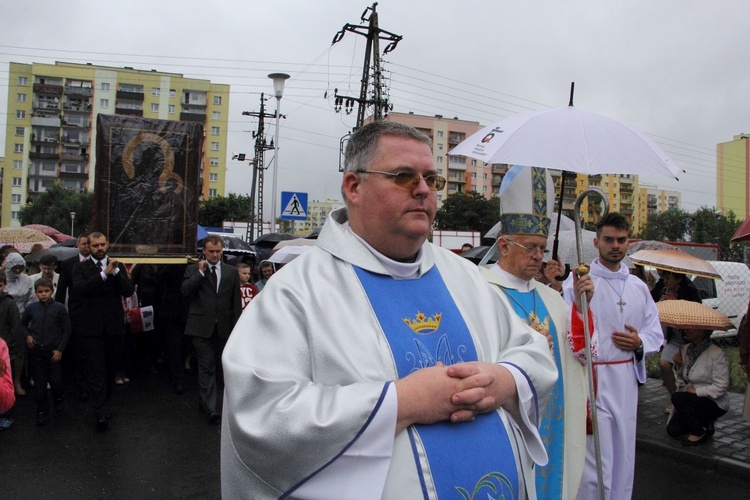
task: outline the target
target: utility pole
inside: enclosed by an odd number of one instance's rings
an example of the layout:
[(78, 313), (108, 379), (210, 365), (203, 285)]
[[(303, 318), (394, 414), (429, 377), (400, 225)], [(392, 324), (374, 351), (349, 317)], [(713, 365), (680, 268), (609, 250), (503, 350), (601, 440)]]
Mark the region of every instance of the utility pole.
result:
[[(250, 211), (246, 233), (246, 241), (249, 243), (256, 239), (255, 227), (256, 219), (258, 222), (258, 227), (257, 236), (263, 235), (263, 227), (262, 223), (263, 217), (264, 165), (264, 152), (274, 148), (273, 139), (269, 145), (265, 139), (265, 118), (276, 118), (276, 112), (269, 114), (265, 112), (265, 104), (264, 93), (260, 94), (260, 112), (254, 112), (243, 111), (241, 115), (257, 117), (259, 119), (257, 132), (252, 133), (255, 140), (254, 151), (256, 156), (250, 162), (253, 167), (253, 175), (250, 196)], [(244, 161), (244, 155), (240, 154), (237, 159)]]
[[(374, 121), (381, 121), (392, 107), (384, 95), (380, 51), (380, 39), (389, 42), (383, 52), (383, 56), (395, 49), (402, 37), (382, 29), (378, 26), (377, 1), (363, 11), (360, 25), (354, 25), (347, 23), (333, 38), (332, 45), (340, 41), (348, 31), (366, 37), (367, 41), (361, 79), (359, 97), (340, 95), (337, 88), (334, 93), (334, 104), (336, 112), (340, 112), (343, 107), (347, 115), (352, 113), (355, 101), (358, 105), (357, 121), (354, 130), (360, 128), (364, 123), (366, 110), (372, 106)], [(340, 144), (340, 153), (339, 170), (343, 171), (341, 159), (348, 134), (342, 138)], [(372, 94), (368, 90), (371, 78), (373, 87)]]

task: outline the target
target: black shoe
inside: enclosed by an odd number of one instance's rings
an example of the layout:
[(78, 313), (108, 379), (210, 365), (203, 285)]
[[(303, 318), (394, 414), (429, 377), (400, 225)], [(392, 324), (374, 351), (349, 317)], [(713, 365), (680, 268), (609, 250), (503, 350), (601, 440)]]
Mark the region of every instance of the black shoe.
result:
[(184, 388), (182, 384), (176, 383), (174, 384), (173, 385), (173, 390), (174, 394), (178, 395), (182, 395), (184, 392)]
[(220, 421), (220, 414), (216, 412), (210, 412), (208, 416), (208, 420), (209, 424), (218, 424)]
[(713, 436), (715, 432), (714, 423), (714, 422), (712, 419), (707, 425), (706, 432), (706, 436)]
[(47, 412), (37, 412), (36, 426), (42, 426), (47, 424), (48, 422), (48, 416)]
[(700, 439), (693, 441), (687, 438), (689, 437), (689, 436), (682, 439), (681, 443), (682, 443), (683, 446), (691, 447), (689, 446), (696, 446), (702, 444), (706, 442), (708, 438), (708, 434), (706, 432)]

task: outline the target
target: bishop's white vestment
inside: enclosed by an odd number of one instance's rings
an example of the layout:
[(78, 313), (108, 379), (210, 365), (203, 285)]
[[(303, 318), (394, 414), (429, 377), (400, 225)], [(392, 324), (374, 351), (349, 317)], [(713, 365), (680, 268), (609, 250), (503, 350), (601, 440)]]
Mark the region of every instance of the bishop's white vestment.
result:
[[(631, 499), (634, 473), (638, 392), (638, 384), (646, 382), (645, 357), (637, 361), (634, 351), (624, 351), (615, 346), (611, 337), (613, 332), (627, 332), (626, 324), (636, 328), (646, 354), (658, 351), (663, 342), (663, 335), (656, 306), (645, 283), (631, 273), (623, 263), (616, 273), (607, 269), (596, 258), (591, 265), (590, 273), (595, 285), (595, 292), (589, 308), (593, 311), (599, 342), (598, 356), (594, 361), (596, 384), (596, 401), (605, 494), (606, 499)], [(597, 477), (593, 437), (588, 435), (586, 463), (578, 495), (579, 499), (598, 498)], [(563, 286), (564, 297), (570, 305), (574, 301), (572, 277)]]
[[(475, 265), (427, 242), (419, 251), (416, 279), (394, 280), (379, 257), (348, 228), (346, 208), (332, 213), (313, 248), (277, 272), (243, 313), (229, 339), (223, 355), (225, 390), (221, 461), (223, 498), (436, 498), (442, 483), (453, 471), (432, 460), (429, 432), (437, 428), (444, 433), (472, 433), (479, 421), (491, 420), (507, 439), (518, 487), (511, 497), (533, 497), (533, 479), (528, 479), (532, 462), (546, 464), (546, 454), (535, 426), (538, 415), (538, 400), (546, 398), (557, 376), (545, 339), (527, 327), (481, 277)], [(468, 360), (471, 351), (479, 361), (504, 364), (515, 378), (521, 412), (512, 415), (501, 408), (469, 423), (411, 426), (394, 437), (397, 411), (394, 381), (400, 377), (406, 361), (417, 369), (432, 363)], [(400, 356), (398, 340), (388, 331), (406, 327), (407, 334), (441, 332), (440, 342), (433, 349), (428, 333), (416, 340), (419, 356)], [(455, 455), (466, 453), (468, 464), (476, 448), (499, 448), (500, 442), (472, 438), (446, 450)], [(483, 481), (456, 487), (450, 496), (481, 495), (486, 483), (506, 478), (490, 474)], [(453, 305), (432, 310), (433, 290)], [(415, 299), (422, 302), (420, 309), (388, 314)], [(468, 342), (455, 340), (453, 328), (466, 331)], [(436, 279), (438, 284), (420, 291), (421, 280)]]
[[(585, 342), (582, 331), (583, 325), (580, 315), (565, 302), (558, 292), (533, 279), (527, 282), (511, 275), (495, 264), (489, 268), (480, 268), (489, 283), (494, 285), (505, 294), (512, 294), (517, 297), (529, 294), (538, 294), (539, 305), (534, 297), (532, 311), (519, 303), (515, 311), (535, 316), (537, 320), (553, 336), (555, 345), (552, 352), (560, 373), (556, 388), (542, 413), (547, 417), (540, 426), (540, 433), (547, 447), (550, 463), (535, 470), (537, 476), (537, 494), (539, 498), (575, 499), (582, 474), (586, 452), (586, 419), (588, 384), (585, 362)], [(597, 339), (592, 327), (591, 349), (596, 351)], [(572, 315), (576, 315), (576, 332), (571, 332)], [(573, 334), (580, 334), (577, 342), (573, 346)]]

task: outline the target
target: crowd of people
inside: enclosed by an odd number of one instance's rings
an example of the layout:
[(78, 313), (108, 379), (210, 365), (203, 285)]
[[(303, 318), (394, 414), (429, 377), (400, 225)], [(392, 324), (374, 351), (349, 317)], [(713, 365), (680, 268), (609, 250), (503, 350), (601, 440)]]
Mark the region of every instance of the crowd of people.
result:
[[(142, 369), (156, 373), (164, 366), (176, 395), (183, 395), (186, 370), (197, 370), (199, 383), (199, 408), (205, 410), (209, 423), (218, 423), (223, 380), (220, 360), (224, 343), (241, 312), (259, 292), (253, 281), (268, 280), (275, 270), (273, 266), (261, 276), (256, 267), (240, 261), (235, 267), (223, 261), (223, 241), (217, 236), (207, 237), (200, 260), (193, 264), (137, 264), (129, 267), (108, 256), (108, 241), (104, 233), (81, 234), (76, 241), (77, 255), (59, 263), (54, 255), (43, 255), (33, 270), (11, 245), (0, 250), (0, 430), (10, 429), (15, 421), (14, 403), (30, 393), (36, 404), (36, 425), (43, 426), (63, 412), (66, 393), (73, 393), (93, 411), (95, 429), (105, 432), (112, 416), (109, 405), (115, 386), (127, 383), (133, 370)], [(129, 322), (128, 309), (150, 306), (154, 314), (153, 330), (139, 333), (137, 325)]]
[[(107, 255), (107, 236), (97, 232), (78, 238), (79, 255), (61, 264), (58, 284), (53, 264), (41, 262), (39, 277), (26, 276), (21, 255), (8, 253), (0, 277), (0, 330), (9, 347), (0, 341), (0, 411), (5, 412), (24, 391), (23, 366), (30, 365), (40, 426), (48, 420), (50, 411), (64, 406), (61, 385), (66, 366), (80, 399), (89, 399), (98, 431), (107, 430), (110, 417), (108, 403), (114, 384), (128, 381), (128, 352), (154, 366), (165, 358), (176, 395), (184, 394), (185, 364), (191, 351), (198, 378), (199, 406), (210, 424), (221, 424), (221, 495), (226, 498), (397, 498), (478, 497), (485, 493), (508, 498), (599, 498), (631, 498), (634, 476), (638, 387), (646, 381), (645, 355), (662, 351), (662, 368), (677, 378), (663, 377), (672, 402), (666, 432), (691, 447), (705, 442), (714, 433), (713, 422), (727, 411), (726, 363), (722, 351), (710, 343), (710, 332), (688, 326), (670, 331), (660, 325), (657, 300), (691, 299), (695, 293), (681, 275), (664, 272), (658, 284), (628, 269), (623, 261), (628, 249), (630, 227), (626, 216), (612, 212), (598, 221), (594, 243), (599, 257), (565, 279), (560, 262), (546, 258), (549, 221), (543, 173), (529, 168), (527, 184), (502, 198), (502, 233), (497, 237), (498, 263), (483, 269), (427, 241), (437, 207), (436, 193), (447, 183), (434, 166), (430, 139), (419, 130), (382, 120), (359, 128), (347, 142), (342, 188), (346, 206), (331, 213), (314, 247), (274, 277), (272, 266), (233, 265), (224, 260), (222, 238), (210, 235), (204, 240), (203, 257), (187, 266), (140, 264), (131, 269)], [(129, 345), (122, 301), (138, 290), (140, 306), (153, 306), (158, 334), (141, 335), (142, 344)], [(746, 369), (748, 347), (744, 344), (742, 363)]]

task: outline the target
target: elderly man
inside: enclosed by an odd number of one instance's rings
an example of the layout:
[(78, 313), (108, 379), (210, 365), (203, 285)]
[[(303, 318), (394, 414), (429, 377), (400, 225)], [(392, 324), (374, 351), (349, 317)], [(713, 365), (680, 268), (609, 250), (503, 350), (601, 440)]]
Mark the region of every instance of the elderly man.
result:
[[(593, 294), (593, 282), (587, 274), (576, 281), (577, 302), (572, 311), (558, 292), (534, 279), (540, 271), (546, 251), (550, 220), (547, 214), (546, 169), (527, 166), (512, 181), (512, 189), (507, 189), (501, 199), (501, 218), (503, 234), (496, 240), (500, 257), (498, 263), (489, 268), (481, 268), (485, 277), (507, 299), (520, 318), (548, 339), (551, 352), (560, 375), (548, 402), (542, 410), (539, 428), (549, 456), (549, 464), (535, 470), (537, 495), (541, 498), (559, 499), (576, 497), (583, 469), (586, 449), (586, 416), (588, 385), (587, 381), (583, 319), (579, 312), (580, 292), (586, 292), (589, 302)], [(547, 265), (547, 273), (552, 279), (559, 274), (559, 263), (552, 259)], [(593, 321), (589, 317), (590, 333), (594, 332)]]
[(228, 342), (223, 359), (227, 383), (222, 434), (222, 493), (225, 498), (292, 496), (296, 498), (429, 498), (479, 495), (484, 491), (515, 498), (533, 494), (533, 481), (529, 482), (531, 459), (544, 464), (547, 458), (536, 430), (537, 396), (546, 397), (557, 375), (545, 339), (525, 326), (483, 279), (473, 264), (426, 242), (436, 210), (436, 193), (446, 182), (435, 172), (429, 138), (411, 127), (391, 122), (375, 122), (359, 129), (348, 142), (342, 189), (347, 206), (332, 213), (313, 248), (277, 273), (245, 311)]
[[(590, 305), (595, 314), (595, 322), (599, 339), (599, 351), (594, 366), (597, 384), (596, 404), (604, 483), (605, 498), (631, 498), (633, 486), (638, 396), (638, 384), (646, 381), (645, 354), (658, 351), (664, 340), (656, 306), (645, 283), (631, 273), (622, 261), (628, 249), (629, 222), (622, 214), (612, 212), (597, 223), (594, 244), (600, 256), (592, 262), (590, 273), (598, 290)], [(585, 468), (578, 496), (582, 500), (598, 497), (598, 482), (593, 439), (588, 439)], [(574, 301), (573, 282), (568, 278), (563, 287), (565, 299), (570, 304)]]

